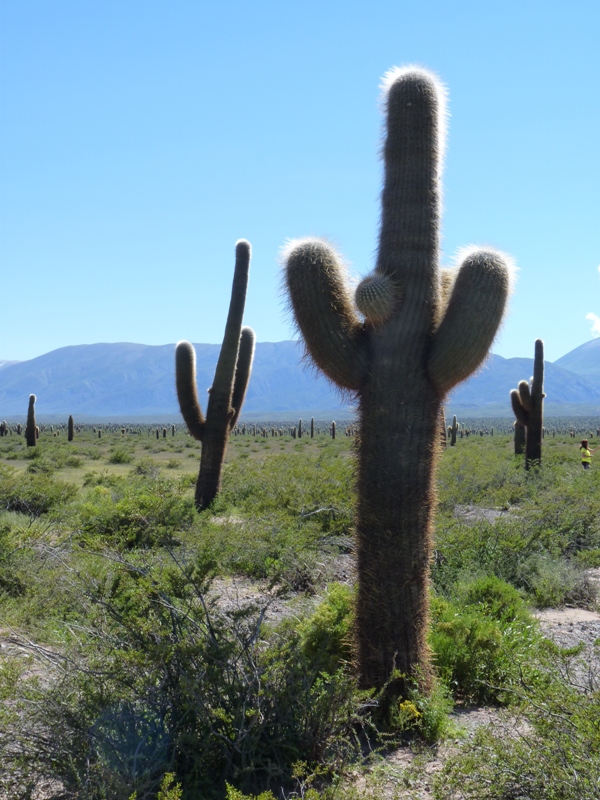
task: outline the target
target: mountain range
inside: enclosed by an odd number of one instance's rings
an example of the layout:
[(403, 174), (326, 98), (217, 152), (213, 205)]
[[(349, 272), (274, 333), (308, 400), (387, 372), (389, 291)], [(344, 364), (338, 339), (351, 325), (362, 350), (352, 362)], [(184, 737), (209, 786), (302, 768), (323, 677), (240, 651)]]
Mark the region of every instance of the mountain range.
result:
[[(118, 343), (68, 346), (24, 362), (0, 361), (0, 419), (25, 417), (29, 394), (37, 395), (36, 411), (39, 418), (72, 414), (82, 420), (106, 417), (124, 421), (139, 418), (180, 420), (174, 381), (174, 344), (155, 346), (139, 344)], [(322, 375), (303, 363), (301, 342), (284, 341), (276, 343), (258, 343), (250, 382), (242, 416), (246, 418), (280, 419), (315, 416), (320, 419), (350, 417), (353, 412), (352, 398), (343, 398)], [(600, 415), (600, 339), (592, 339), (554, 362), (545, 362), (546, 416)], [(508, 393), (522, 380), (531, 378), (533, 358), (505, 358), (492, 354), (477, 373), (454, 390), (446, 404), (447, 413), (475, 417), (512, 417)], [(198, 385), (201, 402), (206, 402), (205, 392), (211, 385), (220, 345), (196, 344)]]

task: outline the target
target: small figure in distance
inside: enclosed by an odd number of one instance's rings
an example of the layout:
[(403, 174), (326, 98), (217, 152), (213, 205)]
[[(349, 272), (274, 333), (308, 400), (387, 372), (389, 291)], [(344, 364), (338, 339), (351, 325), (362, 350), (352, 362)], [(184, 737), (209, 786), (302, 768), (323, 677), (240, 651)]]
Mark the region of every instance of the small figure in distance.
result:
[(597, 448), (590, 450), (588, 446), (588, 440), (586, 439), (581, 440), (580, 448), (583, 468), (587, 470), (590, 468), (591, 460), (591, 455)]

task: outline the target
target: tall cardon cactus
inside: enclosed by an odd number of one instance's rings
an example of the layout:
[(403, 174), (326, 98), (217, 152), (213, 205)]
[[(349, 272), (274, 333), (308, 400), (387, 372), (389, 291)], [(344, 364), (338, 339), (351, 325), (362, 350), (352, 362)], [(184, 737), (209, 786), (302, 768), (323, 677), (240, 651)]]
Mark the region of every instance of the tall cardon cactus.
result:
[(36, 396), (32, 393), (29, 398), (29, 399), (25, 436), (27, 447), (36, 446), (37, 438), (37, 431), (35, 409)]
[(195, 351), (191, 343), (183, 340), (176, 345), (176, 388), (181, 412), (191, 435), (202, 443), (201, 461), (195, 496), (196, 507), (200, 510), (207, 508), (216, 496), (220, 488), (222, 467), (228, 438), (238, 419), (245, 396), (250, 376), (254, 352), (255, 336), (251, 328), (242, 326), (248, 280), (251, 252), (250, 244), (243, 239), (236, 243), (236, 258), (231, 298), (225, 332), (207, 405), (206, 417), (202, 412), (196, 389), (195, 360)]
[(467, 249), (453, 271), (439, 271), (441, 192), (440, 177), (445, 115), (445, 92), (436, 78), (427, 72), (412, 67), (392, 70), (384, 80), (387, 126), (383, 155), (385, 170), (378, 255), (375, 270), (358, 285), (353, 299), (342, 260), (327, 242), (315, 239), (291, 241), (284, 250), (285, 278), (294, 315), (312, 361), (338, 386), (357, 395), (359, 416), (356, 525), (358, 586), (356, 609), (356, 653), (362, 687), (388, 687), (388, 698), (405, 691), (406, 676), (417, 677), (424, 691), (430, 686), (431, 668), (427, 643), (429, 566), (432, 553), (432, 521), (435, 503), (434, 476), (440, 436), (440, 409), (447, 392), (481, 365), (500, 325), (509, 291), (511, 269), (508, 258), (495, 250)]
[(525, 445), (525, 468), (529, 469), (534, 466), (540, 466), (542, 457), (543, 419), (543, 401), (546, 395), (543, 390), (544, 368), (544, 346), (542, 340), (538, 338), (535, 342), (534, 361), (534, 373), (530, 384), (525, 380), (519, 383), (518, 389), (512, 390), (510, 395), (512, 407), (517, 421), (517, 426), (524, 426), (526, 432)]

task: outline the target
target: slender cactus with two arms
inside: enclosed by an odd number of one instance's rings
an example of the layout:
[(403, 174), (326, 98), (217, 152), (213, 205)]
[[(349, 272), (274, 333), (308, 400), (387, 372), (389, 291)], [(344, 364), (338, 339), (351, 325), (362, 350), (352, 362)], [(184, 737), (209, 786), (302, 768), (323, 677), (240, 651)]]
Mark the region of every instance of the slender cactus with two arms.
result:
[(236, 425), (245, 396), (251, 372), (255, 342), (255, 334), (251, 328), (242, 326), (248, 280), (251, 252), (250, 244), (243, 239), (236, 243), (236, 259), (230, 306), (223, 340), (208, 401), (206, 418), (202, 412), (196, 389), (195, 351), (191, 343), (183, 340), (176, 345), (176, 386), (181, 413), (191, 435), (202, 443), (201, 462), (195, 497), (196, 507), (200, 510), (207, 508), (216, 496), (220, 488), (222, 467), (229, 433)]

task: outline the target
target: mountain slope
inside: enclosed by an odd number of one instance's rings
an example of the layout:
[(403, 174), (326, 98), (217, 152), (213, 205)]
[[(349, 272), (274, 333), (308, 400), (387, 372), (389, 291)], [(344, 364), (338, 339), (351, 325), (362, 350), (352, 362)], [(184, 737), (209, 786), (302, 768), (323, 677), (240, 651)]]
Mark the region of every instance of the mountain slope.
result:
[(587, 342), (571, 351), (556, 361), (555, 365), (568, 370), (589, 380), (600, 381), (600, 337)]
[[(175, 390), (174, 363), (174, 344), (155, 346), (126, 343), (71, 346), (59, 349), (31, 360), (7, 366), (0, 371), (0, 417), (25, 414), (29, 394), (37, 395), (37, 414), (78, 414), (102, 416), (179, 414)], [(264, 411), (283, 412), (309, 408), (338, 409), (342, 406), (338, 394), (324, 379), (299, 365), (303, 349), (298, 342), (257, 343), (254, 365), (244, 407), (247, 413)], [(207, 399), (206, 390), (211, 386), (221, 345), (196, 344), (197, 364), (197, 382), (200, 399), (204, 407)]]
[[(152, 346), (128, 343), (71, 346), (59, 349), (25, 362), (1, 362), (0, 377), (0, 419), (25, 415), (29, 394), (36, 393), (38, 415), (85, 415), (93, 417), (179, 416), (174, 377), (174, 345)], [(295, 341), (258, 344), (243, 414), (259, 414), (293, 418), (300, 411), (312, 415), (351, 414), (351, 397), (343, 402), (338, 392), (319, 374), (302, 364), (302, 344)], [(581, 414), (600, 413), (600, 339), (583, 345), (555, 362), (545, 364), (546, 414), (553, 415)], [(506, 359), (492, 354), (478, 373), (455, 389), (446, 403), (447, 412), (476, 416), (512, 416), (508, 392), (524, 379), (530, 379), (534, 360), (525, 358)], [(196, 344), (198, 388), (202, 405), (206, 405), (206, 392), (212, 382), (220, 345)]]

